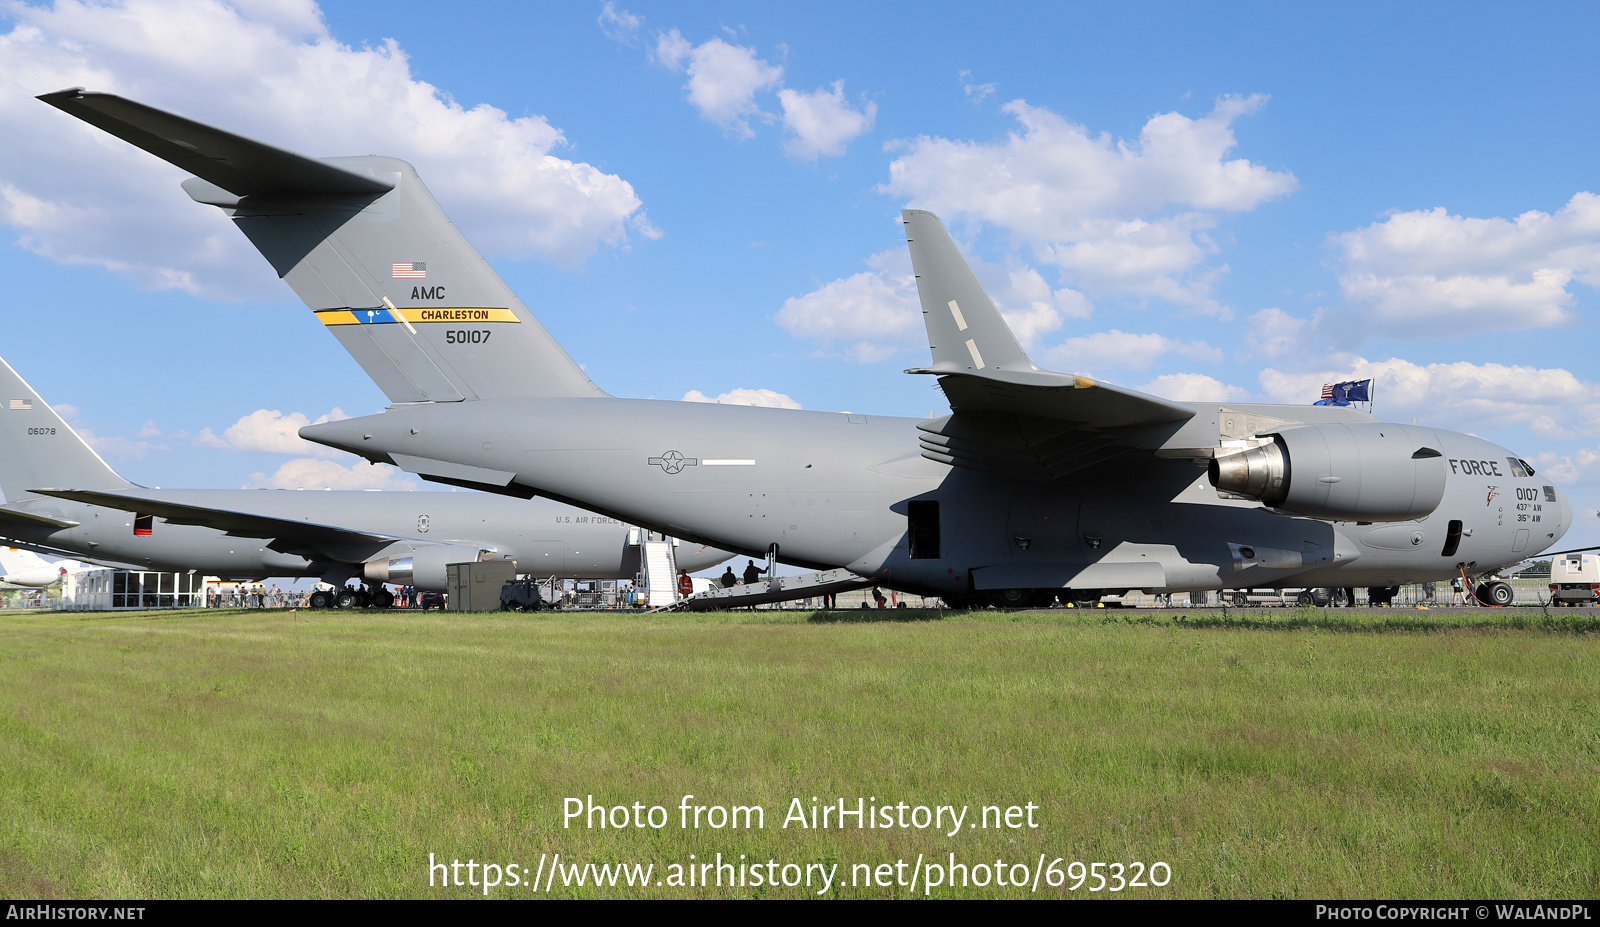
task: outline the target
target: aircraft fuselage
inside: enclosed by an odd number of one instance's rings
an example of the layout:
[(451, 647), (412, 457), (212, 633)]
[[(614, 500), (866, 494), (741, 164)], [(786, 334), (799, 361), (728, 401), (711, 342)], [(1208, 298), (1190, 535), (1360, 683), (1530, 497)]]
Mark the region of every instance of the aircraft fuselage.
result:
[[(136, 533), (135, 513), (54, 497), (30, 497), (6, 507), (79, 523), (67, 528), (7, 522), (5, 533), (20, 542), (132, 568), (199, 573), (241, 579), (302, 576), (327, 577), (336, 583), (360, 574), (362, 562), (381, 557), (400, 557), (431, 546), (490, 549), (497, 558), (516, 560), (519, 572), (542, 576), (580, 576), (590, 578), (634, 578), (639, 567), (639, 548), (629, 546), (628, 527), (615, 519), (547, 500), (514, 500), (476, 493), (244, 490), (139, 490), (141, 494), (177, 503), (320, 525), (341, 525), (400, 539), (373, 540), (319, 553), (283, 548), (269, 537), (237, 536), (210, 527), (152, 519), (148, 534)], [(727, 554), (685, 544), (678, 551), (679, 566), (694, 572), (727, 558)], [(442, 584), (418, 577), (413, 585), (442, 592)]]
[[(1450, 467), (1443, 501), (1427, 516), (1403, 522), (1338, 522), (1283, 514), (1242, 499), (1221, 498), (1196, 462), (1133, 450), (1052, 481), (1021, 480), (938, 463), (920, 455), (918, 419), (648, 400), (561, 398), (401, 404), (379, 415), (308, 427), (303, 436), (432, 477), (513, 494), (536, 493), (597, 508), (619, 519), (756, 556), (777, 544), (782, 561), (816, 569), (846, 567), (907, 591), (946, 596), (1002, 588), (1137, 588), (1162, 592), (1264, 586), (1375, 586), (1483, 574), (1553, 546), (1571, 523), (1570, 505), (1543, 476), (1510, 476), (1510, 451), (1469, 435), (1429, 429)], [(1255, 405), (1251, 409), (1311, 421), (1376, 421), (1358, 412)], [(1462, 523), (1448, 553), (1452, 522)], [(1167, 443), (1194, 443), (1181, 433)]]

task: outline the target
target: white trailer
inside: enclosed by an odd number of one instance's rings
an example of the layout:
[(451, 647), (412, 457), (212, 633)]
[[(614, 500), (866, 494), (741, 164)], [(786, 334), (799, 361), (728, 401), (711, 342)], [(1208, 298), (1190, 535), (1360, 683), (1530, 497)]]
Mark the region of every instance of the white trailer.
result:
[(1600, 598), (1600, 553), (1572, 553), (1559, 555), (1552, 559), (1549, 587), (1552, 604), (1570, 606), (1591, 604)]

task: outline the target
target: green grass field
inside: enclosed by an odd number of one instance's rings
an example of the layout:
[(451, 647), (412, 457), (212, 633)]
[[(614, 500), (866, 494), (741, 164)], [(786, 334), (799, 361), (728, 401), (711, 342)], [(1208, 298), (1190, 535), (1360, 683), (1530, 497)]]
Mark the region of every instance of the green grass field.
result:
[[(1166, 887), (1126, 888), (1119, 897), (1600, 897), (1600, 623), (1581, 611), (773, 613), (606, 617), (200, 611), (132, 614), (20, 614), (0, 619), (0, 892), (10, 897), (481, 897), (481, 888), (429, 886), (429, 857), (526, 866), (531, 880), (543, 854), (563, 863), (654, 863), (651, 885), (577, 888), (557, 877), (552, 897), (810, 896), (812, 887), (656, 886), (669, 867), (719, 854), (734, 861), (837, 865), (829, 897), (908, 897), (910, 886), (852, 884), (855, 868), (918, 858), (968, 864), (1164, 863), (1171, 867)], [(970, 806), (966, 830), (782, 828), (791, 799)], [(604, 805), (662, 805), (664, 828), (563, 828), (563, 799), (590, 795)], [(765, 829), (678, 827), (681, 796), (698, 805), (761, 805)], [(980, 807), (1035, 804), (1037, 828), (973, 827)], [(967, 884), (932, 888), (933, 897), (1032, 895), (1031, 887)], [(544, 887), (497, 886), (490, 898), (545, 895)], [(1040, 881), (1039, 896), (1106, 897)]]

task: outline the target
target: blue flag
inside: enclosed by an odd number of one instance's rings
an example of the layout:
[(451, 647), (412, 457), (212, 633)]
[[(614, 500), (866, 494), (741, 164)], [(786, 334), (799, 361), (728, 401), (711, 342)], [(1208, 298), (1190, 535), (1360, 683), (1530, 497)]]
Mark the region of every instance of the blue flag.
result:
[(1335, 385), (1335, 394), (1340, 395), (1342, 389), (1342, 395), (1345, 400), (1353, 402), (1359, 401), (1366, 402), (1371, 402), (1371, 386), (1373, 381), (1369, 379), (1364, 380), (1343, 382)]
[(1356, 381), (1346, 381), (1329, 385), (1325, 384), (1322, 391), (1322, 398), (1313, 405), (1323, 406), (1346, 406), (1353, 402), (1370, 402), (1372, 379)]

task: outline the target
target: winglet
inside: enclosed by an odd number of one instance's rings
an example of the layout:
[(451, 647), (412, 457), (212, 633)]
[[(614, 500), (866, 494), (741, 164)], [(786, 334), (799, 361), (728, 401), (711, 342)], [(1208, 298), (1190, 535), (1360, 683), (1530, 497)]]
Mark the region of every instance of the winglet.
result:
[(902, 210), (933, 360), (931, 367), (905, 372), (937, 375), (954, 412), (985, 410), (1025, 414), (1107, 428), (1184, 421), (1196, 414), (1192, 407), (1084, 377), (1043, 370), (1031, 362), (936, 215), (924, 210)]
[(979, 371), (1038, 371), (1021, 347), (939, 219), (931, 211), (907, 209), (902, 211), (933, 361), (927, 372), (939, 374), (975, 373)]
[(392, 183), (351, 172), (321, 161), (268, 145), (113, 95), (74, 88), (41, 95), (38, 99), (130, 143), (238, 197), (290, 194), (344, 195), (381, 195), (394, 187)]

